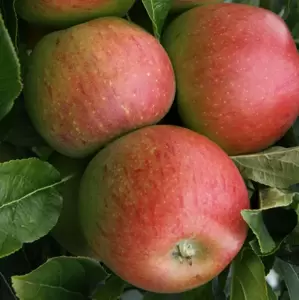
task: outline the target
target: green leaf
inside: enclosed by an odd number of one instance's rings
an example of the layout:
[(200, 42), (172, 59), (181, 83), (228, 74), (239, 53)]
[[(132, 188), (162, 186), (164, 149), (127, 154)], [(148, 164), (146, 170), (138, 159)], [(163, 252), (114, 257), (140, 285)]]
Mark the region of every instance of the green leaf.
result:
[(15, 100), (19, 95), (22, 89), (21, 76), (21, 70), (19, 61), (11, 39), (7, 30), (4, 23), (1, 13), (0, 14), (0, 121), (12, 108)]
[(253, 182), (249, 180), (245, 180), (246, 185), (248, 193), (249, 198), (251, 199), (255, 192), (255, 188)]
[(155, 293), (147, 292), (144, 296), (143, 300), (164, 300), (165, 298), (165, 294), (157, 294)]
[(297, 23), (293, 28), (291, 34), (292, 32), (292, 35), (297, 45), (299, 42), (299, 23)]
[(164, 23), (167, 17), (169, 12), (172, 5), (172, 0), (142, 0), (144, 6), (152, 22), (153, 26), (154, 33), (157, 39), (160, 39), (162, 30), (164, 25)]
[(280, 258), (280, 259), (289, 263), (295, 265), (299, 266), (299, 246), (297, 245), (289, 245), (288, 243), (288, 239), (286, 239), (286, 240), (281, 246), (279, 250), (276, 254), (276, 256)]
[(52, 300), (86, 300), (87, 297), (90, 297), (97, 284), (102, 281), (107, 277), (107, 274), (98, 262), (88, 258), (74, 257), (58, 257), (50, 259), (45, 263), (27, 275), (19, 276), (12, 276), (12, 282), (13, 288), (20, 299), (25, 300), (29, 299)]
[(282, 291), (281, 295), (279, 296), (279, 300), (290, 300), (290, 298), (289, 294), (287, 290), (283, 290), (285, 291)]
[(25, 106), (23, 101), (19, 98), (16, 102), (10, 113), (5, 116), (1, 123), (0, 130), (0, 141), (5, 141), (18, 147), (25, 147), (30, 148), (40, 146), (48, 146), (45, 142), (35, 129), (26, 111)]
[(293, 198), (293, 202), (291, 206), (291, 207), (296, 213), (297, 224), (296, 225), (293, 229), (286, 237), (283, 241), (282, 247), (280, 248), (279, 255), (280, 257), (284, 257), (284, 260), (286, 260), (292, 263), (299, 264), (298, 256), (299, 244), (299, 198), (298, 194), (299, 186), (297, 185), (291, 189), (295, 191), (294, 193), (295, 197)]
[[(215, 300), (213, 293), (213, 290), (212, 281), (209, 282), (199, 287), (186, 292), (180, 294), (178, 299), (183, 300), (196, 300), (200, 299), (209, 300)], [(172, 297), (166, 294), (159, 294), (148, 292), (145, 295), (143, 300), (159, 300), (172, 299)]]
[(286, 239), (286, 243), (290, 246), (294, 246), (294, 245), (298, 246), (299, 244), (299, 199), (295, 199), (297, 200), (293, 205), (297, 214), (297, 224), (293, 231), (290, 234)]
[(232, 263), (232, 276), (231, 283), (230, 300), (247, 300), (251, 299), (258, 300), (268, 300), (267, 284), (266, 283), (264, 267), (260, 259), (250, 248), (244, 247), (239, 253)]
[(214, 300), (212, 285), (212, 281), (211, 281), (206, 284), (190, 291), (185, 292), (182, 296), (182, 300), (196, 300), (201, 299), (210, 300)]
[(299, 147), (286, 148), (282, 147), (272, 147), (272, 148), (262, 152), (254, 154), (235, 156), (231, 157), (241, 173), (244, 179), (248, 179), (271, 187), (282, 188), (287, 188), (294, 184), (299, 183)]
[[(283, 13), (285, 12), (279, 14), (285, 21), (291, 32), (298, 22), (298, 1), (289, 0), (285, 0), (287, 5), (286, 13)], [(295, 36), (294, 38), (296, 38)], [(298, 39), (298, 36), (297, 37)]]
[(92, 298), (96, 300), (117, 300), (123, 292), (126, 285), (126, 283), (122, 279), (115, 275), (111, 275), (105, 283), (105, 284), (100, 285), (96, 290)]
[(284, 241), (282, 249), (280, 249), (279, 256), (285, 260), (291, 263), (299, 264), (298, 254), (299, 246), (299, 197), (296, 197), (292, 205), (292, 208), (296, 211), (297, 217), (297, 224), (293, 230), (286, 238)]
[(260, 4), (260, 0), (228, 0), (224, 2), (233, 3), (238, 3), (245, 4), (253, 6), (257, 6), (257, 8)]
[(256, 252), (261, 251), (261, 254), (270, 254), (277, 250), (279, 246), (284, 239), (282, 238), (275, 240), (274, 239), (269, 232), (264, 222), (263, 212), (275, 208), (282, 207), (286, 207), (292, 204), (295, 198), (299, 196), (299, 194), (288, 191), (282, 191), (278, 189), (274, 188), (266, 188), (259, 191), (260, 208), (252, 210), (251, 209), (245, 210), (241, 212), (243, 218), (247, 223), (255, 235), (257, 239), (259, 245), (259, 249), (256, 248), (255, 243), (250, 242), (252, 246)]
[(271, 286), (267, 283), (268, 299), (271, 300), (276, 300), (278, 299)]
[(46, 160), (47, 162), (50, 157), (55, 151), (51, 147), (45, 146), (36, 146), (31, 148), (31, 151), (37, 155), (41, 160)]
[(288, 9), (289, 9), (290, 3), (293, 0), (286, 0), (282, 1), (278, 0), (260, 0), (260, 6), (262, 7), (278, 14), (283, 13), (282, 11), (284, 11), (284, 14), (286, 14)]
[(8, 255), (16, 251), (21, 248), (23, 243), (27, 243), (35, 241), (48, 233), (56, 224), (59, 217), (62, 206), (62, 198), (55, 188), (55, 186), (68, 180), (68, 178), (61, 180), (60, 175), (51, 165), (34, 158), (29, 159), (13, 160), (0, 164), (0, 176), (1, 180), (0, 197), (0, 257)]
[(219, 275), (212, 280), (212, 288), (214, 297), (213, 300), (226, 300), (227, 287), (229, 287), (230, 283), (230, 265), (228, 265)]
[[(293, 202), (291, 206), (294, 210), (296, 213), (297, 224), (296, 225), (289, 235), (285, 238), (280, 248), (278, 253), (277, 253), (279, 257), (288, 262), (292, 264), (293, 263), (297, 265), (299, 265), (299, 255), (298, 257), (299, 249), (299, 196), (295, 197)], [(297, 184), (296, 186), (291, 189), (298, 193), (299, 187)]]
[(289, 294), (290, 300), (296, 300), (298, 299), (299, 291), (299, 266), (295, 266), (281, 260), (282, 259), (277, 259), (275, 267), (279, 272), (280, 276), (282, 276), (286, 284)]

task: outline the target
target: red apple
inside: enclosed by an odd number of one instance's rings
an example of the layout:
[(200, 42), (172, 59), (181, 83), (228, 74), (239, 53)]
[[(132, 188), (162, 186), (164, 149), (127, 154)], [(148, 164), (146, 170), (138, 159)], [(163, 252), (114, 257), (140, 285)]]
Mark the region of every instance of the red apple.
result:
[(113, 139), (122, 134), (140, 127), (158, 122), (165, 116), (173, 102), (175, 91), (175, 79), (171, 63), (165, 50), (155, 38), (140, 27), (123, 19), (115, 17), (107, 17), (94, 20), (63, 30), (51, 33), (43, 37), (34, 49), (31, 55), (24, 87), (24, 95), (28, 113), (36, 129), (48, 144), (59, 153), (72, 157), (83, 157), (88, 156)]
[(207, 138), (188, 129), (169, 125), (153, 125), (134, 131), (112, 142), (91, 160), (81, 180), (79, 203), (79, 216), (83, 232), (96, 258), (104, 262), (108, 267), (122, 278), (133, 285), (142, 289), (159, 293), (178, 293), (197, 287), (207, 282), (224, 270), (240, 250), (247, 235), (247, 225), (240, 215), (241, 210), (249, 208), (248, 194), (243, 179), (233, 162), (221, 148)]
[(185, 126), (207, 136), (218, 144), (231, 155), (256, 152), (268, 147), (282, 137), (291, 126), (298, 115), (299, 103), (299, 58), (295, 43), (284, 21), (277, 15), (265, 9), (241, 4), (226, 3), (209, 5), (193, 8), (176, 18), (166, 30), (163, 39), (163, 43), (172, 61), (176, 75), (178, 109)]
[(216, 3), (223, 2), (223, 0), (173, 0), (172, 5), (171, 11), (179, 12), (180, 11), (186, 10), (192, 8), (196, 6), (202, 5), (206, 5)]
[(69, 27), (98, 17), (109, 16), (124, 16), (132, 6), (135, 0), (61, 0), (16, 0), (15, 7), (19, 16), (32, 24), (43, 25), (58, 28)]

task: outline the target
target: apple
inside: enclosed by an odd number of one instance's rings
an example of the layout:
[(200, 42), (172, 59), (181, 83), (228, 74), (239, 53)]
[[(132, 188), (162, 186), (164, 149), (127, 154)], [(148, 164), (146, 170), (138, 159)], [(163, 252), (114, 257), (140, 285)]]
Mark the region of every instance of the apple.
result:
[(53, 32), (43, 37), (32, 51), (24, 85), (24, 95), (27, 111), (34, 126), (39, 133), (52, 148), (63, 155), (76, 158), (85, 157), (94, 153), (107, 143), (121, 135), (134, 129), (159, 122), (169, 110), (173, 102), (175, 93), (175, 81), (173, 69), (168, 55), (158, 40), (140, 27), (123, 19), (116, 17), (107, 17), (97, 19), (63, 30)]
[(240, 250), (247, 235), (247, 226), (241, 215), (241, 210), (249, 208), (248, 193), (244, 182), (237, 168), (227, 154), (216, 144), (204, 136), (185, 128), (171, 125), (153, 125), (142, 128), (116, 139), (99, 152), (89, 163), (82, 177), (79, 192), (79, 217), (83, 233), (94, 254), (94, 258), (101, 260), (106, 266), (127, 282), (141, 289), (158, 293), (178, 293), (195, 288), (211, 280), (227, 267)]
[(289, 30), (283, 20), (277, 15), (267, 10), (249, 5), (232, 3), (223, 3), (203, 6), (192, 8), (175, 19), (165, 30), (162, 42), (170, 57), (176, 74), (177, 92), (177, 106), (184, 126), (205, 135), (222, 147), (228, 154), (233, 155), (258, 152), (269, 147), (282, 137), (292, 125), (298, 115), (299, 107), (299, 58), (295, 43)]
[(68, 27), (94, 19), (98, 17), (109, 16), (124, 16), (134, 4), (134, 0), (73, 0), (72, 1), (66, 0), (16, 0), (15, 7), (19, 16), (31, 24), (35, 24), (58, 28)]
[(57, 223), (50, 233), (58, 243), (65, 249), (73, 255), (78, 256), (87, 256), (92, 255), (83, 234), (79, 223), (78, 214), (78, 197), (80, 181), (86, 166), (89, 161), (88, 159), (75, 159), (67, 157), (56, 152), (49, 158), (49, 163), (53, 165), (60, 173), (62, 177), (73, 176), (73, 177), (62, 185), (57, 187), (63, 198), (63, 207)]
[(174, 12), (179, 12), (185, 10), (190, 9), (196, 6), (202, 5), (206, 5), (210, 4), (219, 3), (223, 2), (223, 0), (173, 0), (172, 5), (171, 11)]

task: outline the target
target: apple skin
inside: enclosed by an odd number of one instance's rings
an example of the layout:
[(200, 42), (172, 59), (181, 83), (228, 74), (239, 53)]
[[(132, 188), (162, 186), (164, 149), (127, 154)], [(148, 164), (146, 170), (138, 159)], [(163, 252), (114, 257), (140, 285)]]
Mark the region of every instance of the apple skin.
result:
[(35, 47), (31, 55), (27, 74), (25, 79), (24, 94), (27, 111), (36, 129), (48, 144), (59, 153), (74, 158), (85, 157), (93, 153), (116, 137), (134, 129), (159, 122), (169, 110), (173, 102), (175, 94), (175, 83), (174, 72), (169, 58), (163, 47), (155, 38), (140, 27), (123, 19), (115, 17), (106, 17), (90, 21), (64, 30), (53, 32), (43, 37)]
[(201, 5), (207, 5), (217, 3), (221, 3), (224, 1), (222, 0), (173, 0), (172, 5), (171, 12), (179, 12)]
[(16, 10), (19, 16), (31, 24), (35, 24), (58, 28), (64, 28), (82, 23), (98, 17), (111, 16), (117, 16), (121, 17), (125, 15), (134, 4), (135, 0), (71, 0), (73, 1), (65, 0), (17, 0), (15, 6), (16, 6)]
[[(232, 260), (240, 250), (247, 236), (247, 225), (240, 215), (241, 210), (249, 208), (249, 199), (245, 184), (237, 168), (227, 154), (217, 145), (204, 136), (185, 128), (171, 125), (152, 125), (132, 132), (116, 140), (103, 149), (91, 160), (81, 180), (79, 200), (79, 217), (84, 235), (95, 255), (99, 259), (121, 278), (138, 288), (158, 293), (177, 293), (192, 289), (207, 282), (219, 274)], [(179, 255), (178, 248), (183, 255)], [(185, 256), (192, 256), (191, 260)]]
[(240, 4), (226, 3), (209, 5), (193, 8), (177, 17), (165, 30), (162, 43), (170, 56), (176, 75), (178, 110), (184, 125), (193, 130), (205, 135), (222, 147), (228, 154), (233, 155), (258, 152), (272, 145), (284, 135), (291, 126), (298, 115), (299, 101), (299, 58), (295, 44), (287, 27), (281, 18), (270, 11), (261, 8)]
[(51, 234), (58, 243), (65, 249), (73, 255), (78, 256), (90, 256), (92, 254), (84, 237), (79, 223), (78, 214), (78, 198), (80, 181), (84, 171), (90, 159), (75, 159), (67, 157), (56, 152), (50, 156), (49, 162), (61, 173), (62, 177), (73, 175), (75, 176), (62, 185), (57, 187), (63, 198), (63, 207), (58, 221), (53, 229), (52, 228)]

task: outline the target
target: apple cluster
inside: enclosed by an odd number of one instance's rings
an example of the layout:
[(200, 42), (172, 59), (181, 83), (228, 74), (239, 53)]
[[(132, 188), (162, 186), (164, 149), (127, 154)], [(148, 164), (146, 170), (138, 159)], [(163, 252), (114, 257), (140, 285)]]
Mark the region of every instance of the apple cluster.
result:
[[(56, 151), (50, 162), (63, 173), (76, 172), (80, 174), (61, 188), (64, 199), (64, 206), (59, 220), (52, 234), (72, 254), (92, 257), (103, 262), (111, 271), (138, 288), (159, 293), (180, 293), (205, 284), (223, 271), (237, 255), (245, 242), (248, 228), (240, 212), (251, 207), (244, 179), (229, 156), (263, 151), (280, 139), (292, 125), (299, 113), (299, 56), (292, 36), (283, 20), (268, 10), (243, 4), (224, 3), (218, 0), (174, 0), (169, 14), (176, 16), (167, 24), (160, 41), (145, 28), (124, 17), (135, 4), (134, 0), (65, 1), (21, 0), (16, 2), (17, 14), (35, 27), (44, 26), (46, 30), (33, 47), (24, 82), (24, 94), (26, 109), (35, 128), (48, 145)], [(181, 125), (167, 123), (167, 117), (173, 110), (177, 111)]]

